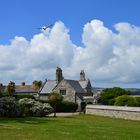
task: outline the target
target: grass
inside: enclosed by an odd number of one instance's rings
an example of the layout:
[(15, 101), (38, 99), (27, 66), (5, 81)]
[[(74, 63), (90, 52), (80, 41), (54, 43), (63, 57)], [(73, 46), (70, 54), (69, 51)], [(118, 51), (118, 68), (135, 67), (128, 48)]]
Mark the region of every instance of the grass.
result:
[(0, 118), (0, 140), (139, 140), (140, 138), (140, 121), (132, 121), (128, 120), (116, 119), (105, 117), (94, 116), (86, 115), (77, 115), (79, 116), (65, 117), (60, 117), (52, 118), (54, 117), (36, 118), (32, 117), (24, 118)]

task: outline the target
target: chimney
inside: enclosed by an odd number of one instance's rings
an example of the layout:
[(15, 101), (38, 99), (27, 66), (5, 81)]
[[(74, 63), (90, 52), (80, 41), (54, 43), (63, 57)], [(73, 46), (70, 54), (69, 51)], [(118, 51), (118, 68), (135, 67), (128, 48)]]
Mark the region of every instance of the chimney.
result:
[(85, 74), (84, 70), (81, 70), (80, 75), (80, 81), (85, 81), (86, 79), (85, 78)]
[(0, 83), (0, 87), (4, 86), (2, 85), (4, 84)]
[(25, 82), (22, 82), (21, 85), (24, 86), (25, 86)]
[(62, 69), (59, 67), (57, 67), (56, 72), (56, 80), (57, 84), (61, 82), (61, 80), (65, 79), (63, 78)]

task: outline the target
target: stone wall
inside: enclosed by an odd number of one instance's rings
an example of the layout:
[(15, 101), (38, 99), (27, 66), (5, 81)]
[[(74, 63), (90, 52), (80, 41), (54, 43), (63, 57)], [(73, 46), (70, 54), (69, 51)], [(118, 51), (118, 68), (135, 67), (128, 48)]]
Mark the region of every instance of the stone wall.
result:
[(47, 101), (45, 100), (48, 100), (48, 94), (43, 94), (42, 96), (42, 93), (39, 97), (39, 99)]
[(87, 105), (86, 108), (86, 114), (89, 114), (103, 116), (107, 116), (117, 118), (127, 119), (134, 120), (140, 120), (140, 107), (125, 107), (115, 106), (111, 106), (95, 105)]
[(75, 92), (71, 86), (64, 80), (63, 81), (62, 80), (60, 84), (59, 82), (59, 86), (58, 86), (52, 91), (55, 91), (59, 93), (61, 89), (62, 90), (66, 90), (66, 95), (63, 96), (64, 100), (71, 101), (72, 102), (76, 102), (75, 97)]

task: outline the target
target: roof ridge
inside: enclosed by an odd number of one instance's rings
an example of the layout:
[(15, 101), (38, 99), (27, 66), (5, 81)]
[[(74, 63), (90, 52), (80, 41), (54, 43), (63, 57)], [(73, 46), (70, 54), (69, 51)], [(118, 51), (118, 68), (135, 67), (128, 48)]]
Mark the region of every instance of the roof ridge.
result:
[(70, 81), (74, 81), (78, 82), (78, 80), (73, 80), (69, 79), (65, 79), (63, 80)]
[(46, 79), (42, 86), (38, 92), (39, 94), (43, 88), (48, 80)]

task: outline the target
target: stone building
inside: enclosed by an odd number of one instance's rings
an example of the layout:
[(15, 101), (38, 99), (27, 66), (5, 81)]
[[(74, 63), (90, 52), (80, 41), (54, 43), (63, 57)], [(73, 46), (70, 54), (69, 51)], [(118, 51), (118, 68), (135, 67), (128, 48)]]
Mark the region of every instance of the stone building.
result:
[(41, 88), (39, 93), (40, 99), (46, 100), (48, 99), (48, 95), (52, 92), (56, 92), (60, 93), (63, 97), (63, 99), (69, 101), (73, 102), (78, 103), (79, 106), (84, 100), (84, 97), (92, 97), (93, 95), (92, 88), (89, 78), (88, 80), (86, 79), (84, 70), (83, 69), (80, 73), (80, 80), (69, 80), (64, 78), (63, 76), (62, 69), (59, 67), (57, 67), (56, 72), (56, 80), (46, 80)]

